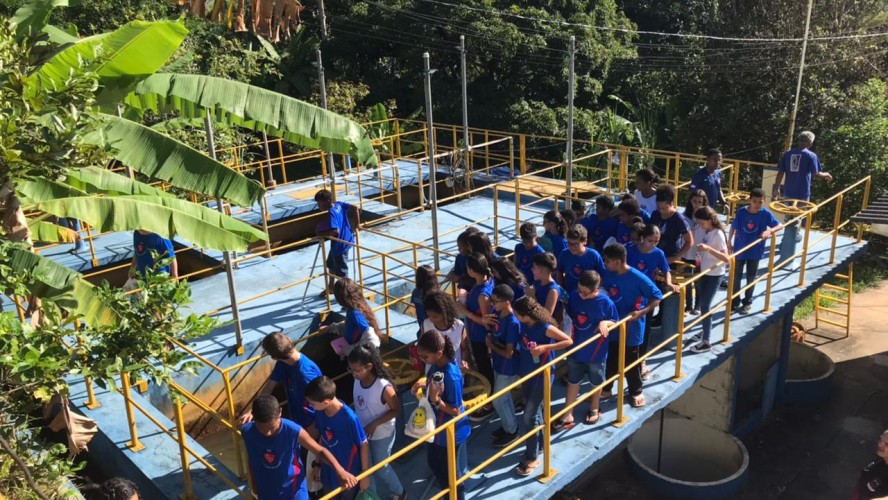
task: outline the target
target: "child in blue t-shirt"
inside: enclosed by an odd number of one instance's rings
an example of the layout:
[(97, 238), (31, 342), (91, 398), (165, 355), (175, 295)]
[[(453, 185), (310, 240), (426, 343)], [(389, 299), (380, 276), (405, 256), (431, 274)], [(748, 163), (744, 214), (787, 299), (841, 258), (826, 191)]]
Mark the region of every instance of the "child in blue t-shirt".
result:
[(516, 245), (514, 253), (514, 263), (524, 275), (527, 283), (533, 283), (532, 267), (533, 259), (536, 255), (546, 252), (543, 248), (537, 241), (537, 228), (532, 222), (523, 222), (519, 229), (519, 235), (522, 242)]
[[(485, 343), (488, 331), (493, 328), (495, 321), (491, 316), (491, 295), (495, 284), (486, 258), (480, 254), (476, 253), (468, 256), (467, 262), (469, 275), (474, 281), (474, 285), (469, 292), (465, 304), (457, 303), (457, 308), (466, 318), (466, 327), (476, 370), (487, 379), (492, 387), (494, 384), (494, 375), (491, 363), (489, 352)], [(473, 421), (480, 421), (490, 416), (494, 411), (491, 406), (486, 406), (471, 415)]]
[(567, 294), (575, 290), (581, 274), (587, 270), (595, 270), (599, 272), (604, 269), (603, 262), (598, 252), (586, 246), (587, 240), (587, 231), (582, 225), (575, 225), (568, 230), (567, 237), (569, 247), (557, 257), (557, 265), (558, 281)]
[[(353, 475), (358, 475), (370, 467), (370, 448), (365, 432), (353, 410), (336, 397), (336, 385), (329, 377), (323, 376), (311, 382), (306, 389), (306, 397), (315, 411), (315, 423), (322, 447), (329, 451), (344, 470)], [(335, 490), (341, 483), (336, 470), (327, 464), (314, 464), (319, 477), (313, 478), (322, 482), (325, 493)], [(346, 500), (351, 500), (370, 486), (370, 477), (359, 480), (358, 488), (344, 489), (339, 498)]]
[[(599, 291), (601, 280), (599, 273), (591, 269), (581, 275), (577, 288), (570, 296), (567, 311), (572, 320), (573, 330), (571, 336), (575, 345), (581, 344), (600, 334), (598, 338), (568, 357), (568, 369), (566, 399), (567, 407), (577, 400), (579, 392), (579, 385), (587, 376), (592, 386), (596, 387), (604, 382), (609, 345), (607, 338), (609, 333), (608, 329), (619, 320), (619, 315), (613, 302)], [(584, 424), (591, 425), (598, 422), (600, 416), (599, 405), (601, 392), (597, 390), (590, 399), (590, 408), (584, 419)], [(553, 423), (553, 430), (557, 431), (572, 426), (574, 421), (573, 414), (571, 413)]]
[[(515, 314), (522, 325), (519, 345), (518, 376), (523, 378), (554, 359), (553, 351), (568, 348), (572, 343), (571, 338), (552, 324), (552, 319), (547, 310), (529, 295), (515, 302), (514, 307)], [(525, 403), (525, 408), (522, 421), (524, 433), (542, 424), (542, 409), (544, 384), (552, 385), (553, 377), (546, 378), (542, 374), (529, 379), (522, 387), (522, 396)], [(525, 452), (515, 471), (518, 475), (524, 477), (529, 476), (540, 465), (539, 454), (539, 442), (542, 431), (532, 435), (526, 442)]]
[(532, 269), (533, 269), (534, 280), (533, 285), (528, 288), (527, 295), (532, 297), (545, 308), (554, 321), (556, 325), (560, 325), (563, 321), (563, 308), (564, 292), (560, 285), (554, 280), (553, 275), (557, 268), (557, 260), (551, 253), (547, 252), (534, 257)]
[[(487, 335), (486, 344), (492, 355), (492, 360), (495, 382), (492, 390), (495, 393), (512, 384), (517, 378), (518, 353), (516, 348), (520, 335), (521, 329), (519, 321), (513, 312), (511, 304), (514, 298), (514, 293), (509, 285), (498, 285), (493, 290), (492, 301), (497, 318), (497, 322), (492, 334)], [(502, 427), (493, 433), (493, 448), (502, 448), (518, 438), (518, 425), (514, 404), (510, 393), (507, 393), (493, 401), (493, 406), (501, 420)]]
[(452, 283), (456, 284), (458, 288), (465, 290), (471, 289), (472, 281), (468, 275), (466, 262), (467, 256), (472, 253), (468, 241), (469, 236), (473, 233), (480, 231), (476, 227), (470, 226), (463, 231), (457, 238), (458, 255), (456, 256), (453, 269), (447, 274), (446, 278)]
[[(275, 361), (275, 365), (268, 379), (260, 391), (260, 396), (270, 394), (278, 384), (282, 384), (285, 388), (288, 404), (289, 418), (304, 428), (309, 428), (314, 421), (314, 412), (310, 405), (305, 401), (305, 389), (310, 382), (316, 378), (322, 376), (322, 372), (314, 362), (295, 348), (292, 341), (281, 332), (274, 332), (266, 336), (262, 341), (263, 350)], [(247, 411), (240, 417), (239, 422), (243, 424), (250, 422), (254, 418), (251, 412)]]
[[(627, 365), (639, 359), (645, 324), (645, 317), (662, 301), (662, 294), (653, 282), (636, 269), (629, 267), (626, 261), (626, 248), (620, 245), (611, 245), (604, 249), (603, 257), (606, 269), (601, 275), (601, 287), (614, 303), (621, 318), (630, 316), (630, 320), (627, 324), (625, 359)], [(646, 403), (642, 393), (643, 385), (640, 366), (636, 366), (626, 372), (631, 407), (642, 407)], [(618, 373), (618, 362), (620, 334), (609, 336), (610, 343), (605, 376), (609, 379)], [(602, 396), (610, 398), (612, 383), (603, 389)]]
[(345, 470), (331, 453), (319, 444), (299, 425), (289, 420), (281, 418), (281, 408), (274, 396), (268, 394), (257, 397), (252, 404), (253, 420), (242, 427), (241, 432), (253, 481), (253, 491), (260, 500), (308, 500), (309, 496), (305, 484), (305, 472), (300, 453), (301, 445), (313, 453), (329, 468), (337, 486), (341, 485), (345, 488), (353, 488), (357, 483), (354, 475)]
[(613, 215), (615, 205), (613, 199), (607, 195), (602, 195), (596, 198), (596, 214), (587, 216), (581, 220), (581, 224), (586, 228), (588, 239), (592, 242), (595, 249), (600, 253), (609, 238), (616, 238), (618, 221)]
[[(463, 376), (455, 361), (455, 349), (450, 339), (436, 331), (427, 331), (422, 334), (416, 345), (419, 354), (423, 361), (430, 366), (423, 386), (421, 380), (414, 384), (412, 391), (418, 398), (421, 388), (427, 396), (429, 402), (435, 410), (435, 423), (439, 428), (465, 411), (462, 398), (463, 390)], [(428, 464), (439, 484), (453, 486), (449, 481), (446, 432), (437, 433), (427, 451)], [(457, 479), (467, 474), (467, 440), (471, 432), (468, 418), (462, 417), (454, 424), (456, 452)], [(464, 482), (456, 487), (458, 500), (465, 500)], [(436, 373), (441, 373), (443, 380), (441, 384), (432, 382)]]
[(359, 286), (352, 280), (348, 278), (341, 278), (334, 283), (333, 293), (338, 304), (344, 308), (346, 315), (344, 322), (331, 325), (325, 325), (319, 328), (319, 332), (330, 331), (342, 336), (348, 344), (340, 355), (344, 357), (357, 345), (369, 343), (378, 348), (381, 342), (378, 335), (381, 330), (377, 322), (375, 315), (366, 300)]
[[(728, 253), (742, 250), (753, 243), (757, 243), (735, 257), (736, 264), (733, 288), (736, 294), (740, 289), (745, 268), (745, 273), (747, 285), (752, 284), (756, 278), (759, 264), (764, 255), (765, 241), (775, 232), (784, 226), (763, 206), (765, 193), (763, 189), (757, 187), (750, 192), (749, 205), (739, 208), (731, 224), (729, 236)], [(750, 313), (754, 292), (754, 284), (745, 291), (742, 303), (739, 296), (733, 300), (732, 309), (745, 314)]]
[(543, 220), (544, 234), (540, 241), (541, 246), (548, 252), (550, 252), (554, 255), (559, 255), (562, 251), (567, 249), (567, 242), (565, 238), (567, 230), (567, 225), (562, 215), (557, 210), (550, 210), (544, 214)]

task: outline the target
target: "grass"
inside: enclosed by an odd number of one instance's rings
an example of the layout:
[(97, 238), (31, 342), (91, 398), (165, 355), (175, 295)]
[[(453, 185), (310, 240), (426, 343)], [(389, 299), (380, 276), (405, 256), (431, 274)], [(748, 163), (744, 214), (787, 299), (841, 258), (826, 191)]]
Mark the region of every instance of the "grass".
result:
[[(880, 236), (871, 234), (868, 239), (869, 243), (866, 253), (855, 263), (852, 291), (856, 294), (877, 286), (888, 278), (888, 240)], [(806, 318), (814, 313), (814, 294), (802, 301), (795, 309), (794, 320), (798, 321)], [(842, 305), (828, 299), (824, 291), (821, 295), (821, 306), (833, 307)], [(832, 280), (831, 283), (838, 286), (846, 286), (842, 280)]]

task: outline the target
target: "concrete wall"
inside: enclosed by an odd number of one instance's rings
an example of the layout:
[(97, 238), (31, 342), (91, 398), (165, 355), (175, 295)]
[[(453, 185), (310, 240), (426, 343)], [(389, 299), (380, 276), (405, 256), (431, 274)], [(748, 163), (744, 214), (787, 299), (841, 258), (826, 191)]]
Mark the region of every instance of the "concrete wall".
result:
[(669, 405), (668, 410), (699, 423), (723, 432), (729, 432), (731, 424), (735, 378), (736, 356), (732, 356), (723, 363), (703, 376), (694, 386), (678, 399)]

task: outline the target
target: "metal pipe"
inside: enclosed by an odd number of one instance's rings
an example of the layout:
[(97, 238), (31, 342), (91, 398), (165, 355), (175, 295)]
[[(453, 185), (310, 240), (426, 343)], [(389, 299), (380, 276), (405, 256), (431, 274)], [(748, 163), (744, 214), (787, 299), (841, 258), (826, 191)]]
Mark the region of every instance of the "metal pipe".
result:
[(552, 467), (551, 438), (551, 414), (552, 400), (551, 381), (552, 377), (551, 373), (552, 367), (551, 363), (546, 365), (543, 374), (543, 470), (539, 480), (546, 481), (553, 476), (556, 472)]
[[(263, 144), (266, 156), (267, 164), (267, 175), (265, 179), (265, 187), (272, 189), (277, 186), (273, 174), (270, 150), (267, 134), (263, 130), (262, 134)], [(283, 164), (281, 168), (284, 168)]]
[[(325, 81), (325, 77), (322, 59), (322, 54), (320, 48), (316, 52), (317, 57), (318, 77), (320, 90), (321, 104), (322, 108), (326, 110), (328, 107)], [(328, 169), (330, 177), (331, 189), (333, 196), (333, 201), (336, 202), (335, 183), (335, 167), (332, 152), (327, 152), (326, 156)], [(320, 11), (322, 18), (322, 29), (323, 35), (326, 39), (326, 28), (323, 24), (323, 1), (321, 0), (320, 3)]]
[[(726, 303), (724, 317), (723, 343), (727, 343), (730, 338), (730, 325), (733, 301), (733, 297), (735, 293), (739, 295), (739, 293), (734, 290), (734, 280), (736, 273), (736, 268), (737, 262), (736, 257), (732, 254), (729, 261), (729, 272)], [(704, 272), (704, 269), (699, 272)]]
[(785, 141), (784, 150), (787, 150), (791, 148), (794, 132), (795, 122), (799, 105), (800, 94), (805, 63), (806, 52), (810, 28), (810, 24), (813, 7), (813, 0), (809, 0), (808, 3), (804, 37), (802, 45), (799, 69), (796, 88), (794, 105), (791, 114), (789, 130)]
[[(576, 40), (575, 36), (570, 36), (569, 66), (568, 97), (567, 138), (566, 167), (566, 197), (568, 201), (572, 196), (573, 157), (574, 116), (575, 71), (575, 59), (576, 49), (575, 44)], [(569, 204), (566, 200), (566, 208), (570, 208)]]
[(770, 302), (772, 287), (773, 275), (775, 263), (776, 245), (776, 231), (771, 236), (771, 240), (768, 269), (770, 270), (767, 274), (767, 281), (765, 297), (765, 302), (763, 312), (770, 312)]
[[(236, 347), (238, 355), (243, 354), (244, 350), (242, 335), (242, 327), (237, 299), (235, 280), (231, 263), (231, 253), (226, 250), (223, 254), (224, 266), (226, 273), (236, 338)], [(207, 108), (205, 114), (205, 130), (208, 142), (208, 147), (211, 157), (216, 160), (215, 144), (210, 109)], [(224, 214), (223, 199), (216, 197), (217, 208), (220, 213)]]
[(181, 463), (183, 474), (183, 482), (185, 490), (181, 496), (184, 499), (191, 499), (196, 498), (193, 492), (192, 480), (188, 456), (187, 434), (184, 423), (182, 412), (181, 402), (175, 396), (171, 394), (171, 399), (173, 399), (176, 424), (177, 442), (179, 446)]
[(620, 323), (620, 334), (618, 347), (618, 363), (617, 398), (616, 417), (614, 425), (619, 427), (629, 420), (624, 415), (625, 372), (625, 364), (626, 342), (627, 333), (626, 322)]
[(326, 16), (324, 4), (324, 0), (318, 0), (318, 8), (320, 25), (322, 38), (325, 40), (328, 38), (328, 32), (326, 24)]
[(436, 271), (440, 270), (440, 255), (437, 250), (439, 246), (436, 185), (437, 181), (437, 169), (435, 155), (435, 143), (431, 88), (431, 74), (429, 52), (423, 54), (425, 78), (425, 100), (428, 130), (428, 136), (430, 175), (430, 193), (432, 226), (433, 236), (433, 247), (435, 248), (434, 267)]
[[(466, 151), (468, 153), (470, 145), (469, 140), (469, 136), (467, 102), (467, 85), (466, 56), (465, 39), (464, 35), (460, 35), (460, 61), (461, 73), (462, 95), (462, 108), (463, 130), (463, 135), (464, 147)], [(468, 158), (466, 158), (466, 167), (468, 167)]]
[(801, 262), (799, 272), (799, 280), (798, 284), (799, 288), (804, 287), (804, 281), (806, 270), (808, 257), (809, 243), (810, 236), (813, 220), (813, 211), (809, 211), (806, 217), (805, 235), (803, 241), (803, 249), (801, 257)]
[(841, 222), (841, 214), (843, 202), (843, 194), (839, 194), (836, 205), (834, 219), (833, 234), (830, 252), (829, 264), (832, 265), (835, 261), (835, 256), (838, 233), (839, 233)]
[(241, 441), (236, 423), (237, 419), (237, 415), (233, 398), (233, 392), (229, 372), (223, 372), (222, 375), (226, 393), (229, 417), (232, 423), (231, 431), (232, 439), (236, 457), (238, 477), (241, 479), (245, 479), (244, 457), (242, 456)]
[(128, 373), (120, 373), (122, 385), (127, 423), (131, 439), (125, 444), (131, 451), (136, 452), (143, 450), (145, 448), (138, 438), (138, 433), (133, 408), (133, 404), (131, 400), (131, 382)]
[[(683, 315), (679, 313), (677, 328), (675, 367), (674, 382), (679, 380), (684, 377), (681, 371), (684, 330), (685, 328)], [(679, 293), (680, 307), (683, 307), (686, 302), (687, 284), (680, 287)]]
[[(449, 496), (450, 500), (457, 500), (458, 496), (457, 475), (457, 458), (455, 438), (455, 428), (452, 424), (446, 430), (447, 453), (448, 471), (448, 485), (445, 487), (449, 488)], [(462, 446), (466, 446), (465, 442)]]

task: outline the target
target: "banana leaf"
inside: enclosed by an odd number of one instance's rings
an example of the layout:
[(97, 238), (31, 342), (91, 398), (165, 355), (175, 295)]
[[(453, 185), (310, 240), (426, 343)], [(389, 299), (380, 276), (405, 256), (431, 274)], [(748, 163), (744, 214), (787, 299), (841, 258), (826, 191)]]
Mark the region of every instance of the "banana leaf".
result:
[(250, 243), (266, 239), (265, 234), (259, 229), (201, 205), (171, 197), (138, 195), (128, 196), (89, 196), (55, 199), (37, 203), (35, 208), (60, 217), (74, 217), (86, 222), (101, 232), (145, 229), (169, 238), (177, 234), (203, 248), (232, 251), (245, 251)]
[[(25, 79), (26, 92), (34, 92), (39, 86), (60, 88), (69, 77), (71, 71), (77, 72), (88, 70), (95, 72), (100, 78), (101, 87), (96, 96), (97, 103), (118, 103), (131, 89), (135, 84), (162, 68), (184, 40), (188, 32), (182, 21), (133, 21), (112, 32), (86, 38), (58, 53)], [(83, 61), (88, 61), (83, 68)]]
[(227, 200), (238, 205), (248, 207), (262, 197), (264, 189), (258, 182), (251, 180), (185, 144), (141, 124), (111, 115), (99, 114), (108, 125), (96, 133), (87, 134), (83, 139), (85, 143), (112, 147), (111, 155), (125, 165), (149, 177), (167, 181), (179, 188)]
[(31, 178), (15, 182), (16, 193), (20, 198), (25, 208), (30, 209), (29, 205), (42, 201), (46, 201), (58, 198), (66, 198), (86, 195), (86, 192), (80, 190), (74, 187), (59, 181), (55, 181), (44, 178)]
[(64, 183), (88, 194), (123, 195), (145, 195), (174, 197), (174, 195), (144, 183), (131, 179), (127, 176), (98, 167), (93, 166), (85, 168), (69, 170)]
[(29, 292), (42, 299), (52, 301), (62, 308), (82, 317), (88, 324), (97, 325), (114, 325), (120, 320), (119, 315), (109, 306), (102, 301), (94, 286), (82, 279), (79, 273), (53, 261), (19, 248), (11, 248), (10, 253), (10, 265), (13, 270), (23, 272), (32, 270), (35, 281), (29, 285)]
[(33, 241), (50, 243), (72, 243), (76, 242), (77, 236), (77, 232), (73, 230), (54, 223), (40, 220), (35, 220), (27, 219), (28, 228), (31, 230)]
[(29, 0), (16, 11), (10, 20), (10, 24), (15, 28), (17, 38), (22, 38), (38, 32), (42, 31), (47, 24), (53, 9), (60, 6), (76, 5), (80, 1), (58, 0)]
[(359, 161), (369, 166), (378, 166), (378, 161), (370, 139), (363, 127), (354, 121), (305, 102), (250, 85), (208, 76), (160, 73), (151, 76), (140, 82), (125, 99), (126, 104), (139, 111), (151, 110), (157, 113), (179, 112), (180, 116), (187, 118), (202, 118), (206, 109), (210, 109), (216, 120), (278, 137), (295, 144), (336, 153), (353, 153)]

